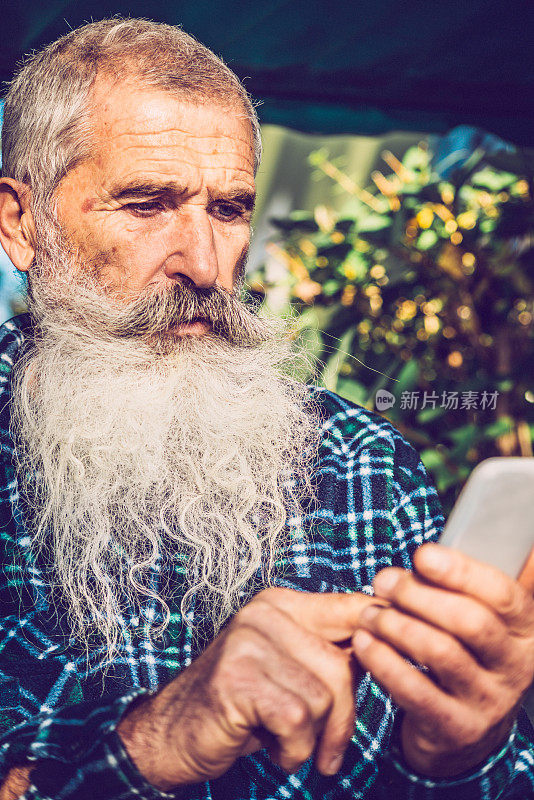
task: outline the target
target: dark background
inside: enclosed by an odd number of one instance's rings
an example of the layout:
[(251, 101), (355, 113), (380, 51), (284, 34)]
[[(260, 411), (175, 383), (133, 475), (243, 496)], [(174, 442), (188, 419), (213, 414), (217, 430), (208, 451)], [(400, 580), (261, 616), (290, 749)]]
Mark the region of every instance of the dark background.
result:
[(532, 145), (534, 110), (534, 4), (528, 0), (465, 0), (461, 2), (414, 1), (406, 4), (393, 0), (330, 2), (323, 0), (273, 0), (267, 3), (239, 0), (202, 0), (145, 2), (113, 0), (29, 0), (3, 1), (0, 14), (0, 80), (10, 80), (17, 61), (32, 48), (38, 48), (86, 21), (116, 14), (145, 17), (180, 25), (220, 55), (243, 80), (254, 98), (262, 102), (259, 111), (261, 121), (317, 133), (380, 134), (391, 130), (443, 132), (461, 123), (486, 129), (518, 145)]

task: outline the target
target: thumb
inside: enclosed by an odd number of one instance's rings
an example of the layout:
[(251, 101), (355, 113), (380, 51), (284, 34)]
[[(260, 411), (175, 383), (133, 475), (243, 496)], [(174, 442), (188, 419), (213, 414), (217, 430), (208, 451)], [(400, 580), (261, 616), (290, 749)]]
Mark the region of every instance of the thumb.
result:
[(316, 593), (304, 592), (286, 588), (273, 587), (267, 589), (260, 593), (265, 600), (286, 613), (299, 625), (312, 633), (332, 642), (340, 642), (351, 637), (359, 626), (359, 616), (368, 605), (390, 605), (387, 601), (361, 592), (339, 593)]
[(518, 581), (531, 595), (534, 595), (534, 548), (530, 554), (530, 555), (519, 576)]

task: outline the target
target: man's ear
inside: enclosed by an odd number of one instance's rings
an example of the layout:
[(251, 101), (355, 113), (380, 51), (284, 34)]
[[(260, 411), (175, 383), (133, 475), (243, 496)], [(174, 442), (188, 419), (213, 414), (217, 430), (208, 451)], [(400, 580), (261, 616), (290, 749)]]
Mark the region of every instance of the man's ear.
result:
[(0, 177), (0, 242), (15, 267), (22, 272), (26, 272), (32, 264), (35, 253), (35, 225), (30, 206), (31, 193), (28, 186), (11, 178)]

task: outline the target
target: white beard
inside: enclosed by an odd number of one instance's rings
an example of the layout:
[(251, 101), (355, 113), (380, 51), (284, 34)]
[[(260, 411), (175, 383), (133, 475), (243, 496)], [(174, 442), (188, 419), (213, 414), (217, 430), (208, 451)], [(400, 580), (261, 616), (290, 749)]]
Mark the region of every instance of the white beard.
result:
[(58, 261), (67, 259), (50, 233), (31, 277), (30, 309), (37, 323), (36, 344), (16, 366), (13, 388), (12, 423), (18, 457), (18, 474), (22, 492), (31, 509), (28, 522), (35, 552), (45, 559), (62, 594), (74, 634), (86, 647), (95, 633), (103, 640), (109, 660), (122, 642), (118, 616), (152, 596), (159, 604), (163, 620), (154, 632), (158, 634), (167, 626), (170, 614), (166, 598), (149, 587), (149, 571), (161, 559), (187, 559), (187, 590), (180, 603), (184, 615), (194, 594), (202, 598), (216, 634), (246, 600), (249, 589), (271, 584), (276, 561), (289, 542), (292, 525), (299, 525), (303, 500), (311, 498), (311, 473), (318, 445), (319, 425), (309, 405), (306, 386), (286, 374), (295, 365), (287, 335), (281, 336), (279, 324), (259, 320), (243, 308), (256, 344), (238, 345), (213, 334), (177, 339), (164, 335), (113, 335), (110, 331), (126, 313), (73, 278), (73, 258), (63, 265), (63, 280), (58, 279)]

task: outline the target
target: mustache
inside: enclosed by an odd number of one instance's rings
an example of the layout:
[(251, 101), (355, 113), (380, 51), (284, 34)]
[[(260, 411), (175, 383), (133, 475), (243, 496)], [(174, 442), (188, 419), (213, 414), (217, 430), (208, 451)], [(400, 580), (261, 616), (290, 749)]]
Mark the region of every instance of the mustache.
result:
[(150, 284), (132, 300), (113, 298), (113, 289), (100, 280), (99, 264), (80, 261), (55, 218), (41, 211), (35, 218), (39, 236), (35, 258), (28, 275), (27, 296), (28, 308), (36, 324), (36, 330), (53, 324), (78, 333), (82, 337), (87, 329), (108, 339), (119, 338), (137, 338), (164, 351), (178, 342), (177, 326), (198, 321), (208, 323), (211, 330), (201, 338), (214, 336), (241, 347), (255, 347), (286, 336), (285, 326), (259, 317), (257, 311), (261, 303), (253, 301), (243, 289), (248, 251), (248, 247), (244, 248), (235, 265), (233, 292), (217, 285), (207, 288), (200, 288), (187, 276), (179, 274), (171, 285), (162, 289)]
[(188, 278), (182, 276), (177, 283), (163, 290), (155, 291), (150, 286), (134, 300), (119, 308), (107, 313), (106, 327), (109, 333), (119, 338), (128, 337), (147, 337), (166, 334), (172, 337), (173, 331), (178, 325), (194, 323), (198, 321), (208, 323), (213, 334), (231, 343), (246, 347), (253, 347), (268, 341), (272, 334), (271, 328), (265, 321), (258, 317), (250, 301), (246, 302), (222, 287), (199, 288)]

